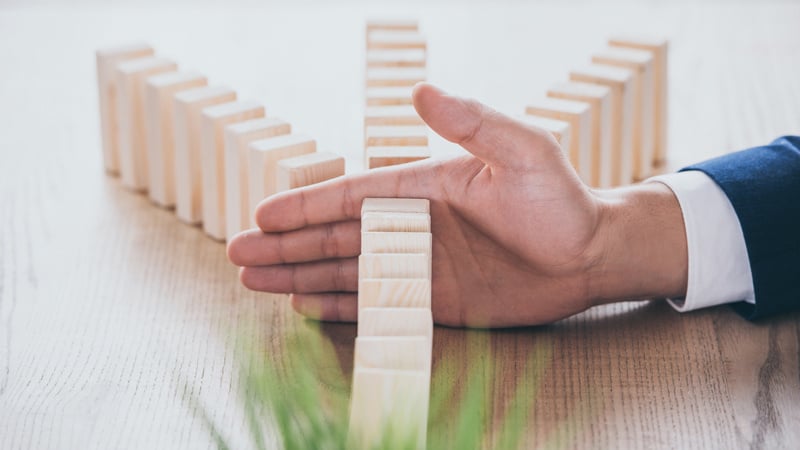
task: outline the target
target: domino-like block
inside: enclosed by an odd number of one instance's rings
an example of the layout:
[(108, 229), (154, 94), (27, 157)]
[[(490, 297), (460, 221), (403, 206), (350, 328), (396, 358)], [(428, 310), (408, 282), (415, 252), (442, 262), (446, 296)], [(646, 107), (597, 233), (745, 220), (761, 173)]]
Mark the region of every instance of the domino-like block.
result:
[(524, 123), (543, 129), (553, 135), (560, 145), (563, 151), (569, 155), (570, 145), (571, 131), (569, 122), (566, 121), (524, 114), (518, 117)]
[[(416, 277), (390, 278), (384, 273), (398, 273), (396, 272), (380, 272), (381, 278), (363, 278), (375, 273), (374, 264), (401, 264), (397, 262), (403, 259), (402, 264), (413, 263), (428, 266), (428, 255), (418, 254), (362, 254), (359, 259), (360, 265), (362, 260), (366, 271), (359, 275), (358, 309), (378, 307), (409, 308), (426, 308), (430, 311), (431, 303), (431, 282), (430, 278)], [(426, 272), (403, 269), (402, 273), (407, 274), (425, 275)]]
[[(361, 254), (359, 257), (359, 289), (361, 289), (361, 281), (366, 279), (379, 278), (383, 279), (382, 282), (387, 279), (410, 278), (419, 278), (430, 282), (431, 274), (430, 254), (394, 254), (384, 253), (382, 254)], [(422, 305), (410, 305), (418, 307)], [(391, 306), (400, 306), (398, 305), (388, 305)]]
[(612, 186), (611, 153), (611, 96), (609, 87), (594, 84), (573, 82), (555, 84), (547, 92), (548, 97), (581, 101), (591, 104), (592, 163), (591, 186), (607, 188)]
[(115, 73), (118, 96), (116, 109), (119, 137), (119, 162), (122, 184), (127, 187), (139, 191), (145, 191), (148, 186), (148, 166), (145, 139), (144, 82), (148, 76), (177, 70), (177, 66), (173, 61), (163, 58), (151, 57), (124, 61), (117, 64)]
[(570, 161), (584, 182), (591, 183), (591, 104), (570, 100), (547, 98), (542, 98), (529, 103), (526, 109), (526, 114), (566, 121), (570, 124), (570, 138), (569, 157)]
[(405, 146), (428, 146), (428, 130), (426, 126), (367, 126), (365, 131), (366, 139), (366, 147)]
[(392, 125), (409, 126), (424, 125), (424, 123), (412, 105), (404, 105), (402, 106), (375, 106), (367, 107), (365, 111), (365, 129), (370, 126), (381, 125)]
[(611, 47), (592, 56), (592, 63), (628, 68), (633, 71), (634, 95), (633, 125), (634, 131), (633, 157), (634, 179), (642, 180), (651, 175), (654, 163), (654, 150), (655, 146), (654, 131), (656, 113), (655, 109), (653, 71), (653, 56), (649, 51), (615, 47)]
[(419, 29), (418, 21), (410, 19), (371, 19), (366, 22), (366, 30), (368, 34), (374, 31), (392, 31), (415, 32)]
[(202, 87), (207, 85), (207, 77), (195, 72), (170, 72), (147, 78), (145, 82), (145, 95), (144, 99), (146, 143), (149, 181), (149, 196), (153, 202), (164, 207), (171, 207), (175, 205), (175, 176), (174, 97), (175, 93), (188, 89)]
[(252, 211), (250, 207), (249, 195), (249, 157), (248, 148), (251, 143), (255, 141), (291, 133), (291, 125), (283, 120), (276, 118), (258, 118), (230, 125), (225, 128), (225, 183), (226, 232), (228, 241), (237, 233), (250, 227)]
[(427, 253), (431, 252), (432, 244), (432, 235), (428, 232), (362, 232), (361, 237), (361, 253)]
[(118, 95), (114, 71), (118, 63), (123, 61), (142, 58), (155, 55), (153, 48), (146, 44), (139, 43), (129, 45), (103, 49), (96, 51), (96, 61), (101, 132), (104, 167), (107, 172), (114, 174), (119, 173), (119, 141), (117, 117), (117, 109)]
[(399, 370), (430, 370), (431, 362), (431, 340), (424, 336), (357, 336), (355, 343), (354, 368), (365, 368)]
[(282, 191), (315, 184), (341, 176), (345, 175), (345, 159), (341, 156), (325, 152), (318, 152), (285, 159), (279, 161), (277, 171), (277, 190)]
[(616, 186), (630, 184), (633, 180), (633, 139), (634, 135), (633, 120), (634, 93), (633, 88), (633, 72), (628, 69), (593, 64), (570, 72), (570, 79), (574, 81), (598, 84), (611, 88), (611, 97), (612, 123), (611, 127), (612, 137), (612, 183)]
[(401, 146), (390, 146), (386, 147), (366, 147), (366, 160), (368, 169), (372, 169), (408, 163), (430, 158), (431, 154), (427, 146), (409, 146), (405, 147)]
[(402, 67), (400, 68), (368, 68), (366, 74), (366, 87), (412, 87), (418, 83), (426, 80), (426, 69), (423, 67)]
[(357, 333), (359, 337), (366, 336), (424, 336), (432, 341), (433, 322), (430, 307), (382, 307), (365, 307), (359, 309), (358, 316)]
[(253, 214), (258, 204), (265, 198), (278, 192), (276, 176), (278, 161), (284, 159), (316, 152), (316, 140), (302, 135), (291, 134), (256, 141), (250, 144), (249, 149), (249, 199), (250, 203), (249, 209), (253, 227), (257, 226)]
[(419, 213), (430, 214), (430, 201), (427, 199), (401, 198), (365, 198), (362, 203), (361, 214), (373, 212), (390, 213)]
[(663, 163), (666, 159), (668, 144), (668, 41), (662, 38), (646, 37), (642, 36), (638, 37), (630, 37), (616, 37), (609, 40), (609, 45), (616, 47), (630, 48), (650, 51), (653, 56), (654, 108), (655, 113), (653, 130), (655, 143), (654, 150), (655, 164)]
[(367, 106), (385, 106), (408, 105), (412, 105), (412, 96), (413, 86), (401, 86), (397, 87), (382, 87), (366, 88), (366, 102)]
[(367, 50), (414, 49), (427, 50), (427, 43), (424, 36), (415, 31), (376, 30), (368, 32), (367, 39)]
[(232, 89), (216, 86), (199, 88), (179, 92), (174, 96), (175, 174), (176, 212), (179, 219), (190, 224), (199, 224), (202, 219), (201, 135), (201, 111), (209, 106), (230, 102), (236, 100), (236, 94)]
[(366, 56), (366, 66), (369, 68), (391, 68), (414, 67), (426, 67), (426, 51), (418, 49), (400, 49), (398, 50), (368, 50)]
[(430, 232), (431, 228), (430, 215), (425, 213), (407, 212), (363, 212), (361, 220), (362, 232)]

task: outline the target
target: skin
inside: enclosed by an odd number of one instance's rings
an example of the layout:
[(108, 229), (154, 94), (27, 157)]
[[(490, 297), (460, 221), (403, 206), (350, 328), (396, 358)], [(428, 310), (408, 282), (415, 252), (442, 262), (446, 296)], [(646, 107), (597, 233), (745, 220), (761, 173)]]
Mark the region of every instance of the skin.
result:
[(243, 232), (229, 242), (228, 259), (241, 267), (241, 283), (253, 290), (291, 294), (293, 309), (311, 318), (328, 321), (357, 321), (357, 257), (360, 252), (360, 206), (365, 197), (430, 198), (433, 242), (432, 312), (436, 323), (451, 326), (484, 327), (526, 326), (553, 322), (599, 304), (625, 300), (685, 296), (687, 276), (687, 249), (681, 207), (669, 188), (657, 182), (610, 190), (592, 190), (582, 183), (551, 134), (504, 115), (476, 101), (450, 95), (429, 84), (419, 84), (414, 91), (414, 105), (421, 117), (434, 132), (466, 149), (470, 154), (445, 160), (433, 160), (369, 171), (278, 194), (263, 201), (255, 211), (259, 228)]

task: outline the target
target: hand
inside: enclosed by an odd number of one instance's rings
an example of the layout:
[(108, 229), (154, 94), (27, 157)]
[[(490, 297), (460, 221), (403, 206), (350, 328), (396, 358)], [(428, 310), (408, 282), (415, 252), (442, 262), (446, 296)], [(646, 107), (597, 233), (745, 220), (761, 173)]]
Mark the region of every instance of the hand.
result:
[(548, 132), (523, 124), (475, 101), (448, 95), (431, 85), (421, 84), (414, 89), (414, 106), (434, 132), (462, 146), (471, 154), (442, 161), (432, 160), (372, 171), (278, 194), (263, 201), (255, 212), (260, 230), (249, 230), (235, 237), (228, 246), (229, 260), (242, 267), (241, 283), (254, 290), (292, 294), (292, 306), (302, 314), (321, 320), (357, 321), (358, 255), (360, 251), (360, 207), (364, 197), (397, 197), (428, 198), (431, 202), (433, 249), (432, 309), (435, 322), (451, 326), (496, 327), (531, 325), (555, 321), (607, 301), (653, 295), (679, 295), (685, 291), (685, 240), (680, 210), (668, 187), (656, 183), (625, 190), (594, 192), (581, 182), (560, 147)]

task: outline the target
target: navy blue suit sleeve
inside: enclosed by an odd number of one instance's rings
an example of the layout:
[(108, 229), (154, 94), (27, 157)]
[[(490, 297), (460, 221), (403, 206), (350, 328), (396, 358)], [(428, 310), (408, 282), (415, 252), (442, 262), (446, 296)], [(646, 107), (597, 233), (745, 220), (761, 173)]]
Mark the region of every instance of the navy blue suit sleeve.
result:
[(774, 141), (770, 144), (726, 155), (684, 168), (682, 171), (697, 170), (706, 174), (719, 185), (729, 199), (739, 219), (747, 249), (754, 285), (756, 305), (740, 302), (733, 305), (737, 312), (750, 320), (800, 308), (800, 136), (785, 136)]

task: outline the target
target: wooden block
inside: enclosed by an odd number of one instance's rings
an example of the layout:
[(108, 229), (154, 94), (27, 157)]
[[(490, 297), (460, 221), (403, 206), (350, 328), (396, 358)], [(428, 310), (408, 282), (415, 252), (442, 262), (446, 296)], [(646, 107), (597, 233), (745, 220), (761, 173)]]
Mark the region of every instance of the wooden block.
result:
[(611, 88), (611, 96), (612, 124), (611, 128), (612, 138), (612, 183), (616, 186), (630, 184), (633, 180), (633, 163), (632, 159), (633, 147), (633, 105), (634, 97), (632, 80), (634, 74), (628, 69), (598, 65), (591, 65), (571, 71), (570, 79), (574, 81), (598, 84)]
[[(359, 290), (361, 291), (362, 281), (373, 278), (379, 278), (382, 283), (385, 279), (408, 278), (418, 278), (430, 281), (431, 273), (429, 254), (398, 254), (383, 253), (379, 254), (361, 254), (359, 257)], [(410, 306), (420, 307), (424, 305), (415, 304)], [(392, 295), (400, 295), (395, 293), (388, 293)], [(388, 306), (402, 306), (393, 304)], [(389, 292), (394, 289), (388, 289)]]
[(303, 135), (290, 134), (256, 141), (250, 144), (249, 149), (249, 209), (253, 227), (257, 226), (253, 214), (258, 204), (265, 198), (278, 192), (276, 175), (278, 161), (284, 159), (316, 152), (316, 141)]
[(526, 109), (526, 114), (566, 121), (570, 124), (570, 136), (569, 159), (583, 181), (587, 183), (591, 183), (591, 104), (570, 100), (547, 98), (542, 98), (529, 103)]
[(427, 50), (427, 43), (425, 37), (416, 31), (402, 31), (380, 30), (376, 30), (367, 33), (367, 50), (409, 49), (416, 49)]
[(291, 125), (283, 120), (276, 118), (258, 118), (230, 125), (225, 128), (225, 181), (226, 232), (228, 240), (237, 233), (250, 227), (252, 221), (251, 217), (253, 212), (250, 208), (249, 193), (249, 160), (248, 147), (253, 142), (259, 140), (291, 133)]
[(425, 213), (403, 212), (363, 212), (361, 218), (362, 232), (430, 232), (430, 215)]
[(357, 333), (359, 337), (366, 336), (424, 336), (431, 340), (433, 336), (433, 321), (430, 307), (415, 308), (411, 307), (366, 307), (359, 308)]
[(414, 67), (422, 68), (426, 66), (426, 51), (418, 49), (399, 49), (397, 50), (368, 50), (366, 56), (366, 66), (369, 68), (376, 68), (380, 67), (389, 68)]
[(427, 146), (386, 146), (382, 147), (367, 147), (366, 154), (367, 168), (372, 169), (408, 163), (430, 158), (431, 154)]
[(388, 369), (393, 370), (418, 370), (429, 371), (431, 364), (431, 340), (421, 334), (420, 336), (358, 336), (355, 341), (354, 362), (354, 368)]
[(428, 232), (361, 232), (361, 253), (431, 253), (432, 247), (432, 235)]
[(517, 117), (524, 123), (535, 126), (551, 133), (561, 146), (563, 151), (568, 155), (570, 148), (570, 139), (571, 135), (570, 124), (566, 121), (537, 116), (523, 114)]
[(572, 82), (567, 82), (554, 85), (548, 90), (547, 97), (581, 101), (591, 104), (591, 132), (592, 136), (591, 155), (591, 185), (595, 187), (611, 188), (612, 182), (611, 159), (611, 99), (610, 88), (595, 84)]
[(365, 127), (377, 125), (394, 125), (407, 126), (424, 125), (424, 123), (417, 113), (413, 106), (408, 105), (402, 106), (372, 106), (366, 107), (365, 114)]
[(654, 153), (655, 163), (659, 164), (664, 162), (666, 158), (668, 145), (668, 40), (661, 38), (639, 36), (637, 37), (631, 36), (629, 37), (615, 37), (609, 40), (609, 44), (613, 47), (623, 47), (650, 51), (653, 55), (654, 110), (655, 114), (653, 131), (655, 143)]
[(341, 156), (331, 153), (321, 152), (319, 153), (313, 153), (285, 159), (279, 161), (277, 168), (277, 190), (282, 191), (315, 184), (341, 176), (345, 175), (345, 159)]
[(401, 198), (364, 198), (362, 204), (361, 214), (373, 212), (408, 213), (421, 213), (430, 214), (430, 201), (427, 199)]
[(119, 141), (117, 117), (117, 107), (118, 95), (114, 71), (118, 63), (126, 60), (137, 59), (154, 55), (154, 49), (147, 44), (138, 43), (129, 45), (102, 49), (96, 51), (96, 61), (102, 145), (104, 165), (106, 171), (113, 174), (119, 173)]
[(172, 61), (164, 58), (150, 57), (128, 60), (118, 63), (114, 72), (118, 94), (116, 111), (117, 117), (120, 157), (119, 162), (122, 184), (127, 187), (139, 191), (147, 190), (148, 184), (148, 167), (145, 143), (144, 81), (148, 76), (177, 70), (177, 65)]
[(426, 80), (426, 69), (423, 67), (403, 67), (399, 68), (368, 68), (366, 74), (366, 88), (377, 87), (412, 87), (418, 83)]
[(353, 384), (351, 398), (347, 448), (367, 449), (372, 448), (381, 448), (381, 443), (385, 436), (391, 436), (392, 442), (403, 448), (408, 448), (406, 444), (413, 444), (415, 449), (425, 449), (429, 405), (430, 371), (406, 371), (379, 369), (356, 368), (353, 372)]
[(412, 105), (412, 96), (413, 86), (401, 86), (399, 87), (375, 87), (366, 89), (366, 102), (367, 106), (385, 106), (408, 105)]
[(149, 183), (149, 196), (153, 202), (164, 207), (171, 207), (175, 205), (175, 190), (174, 107), (174, 95), (178, 92), (207, 85), (207, 77), (195, 72), (170, 72), (146, 78), (145, 85), (144, 107), (145, 115), (145, 129)]
[[(358, 307), (359, 311), (365, 308), (377, 307), (381, 308), (388, 307), (417, 308), (431, 308), (431, 279), (422, 277), (412, 278), (368, 278), (368, 275), (361, 273), (359, 280)], [(422, 266), (427, 266), (427, 262), (422, 262), (422, 256), (428, 255), (414, 254), (382, 254), (378, 256), (390, 255), (390, 260), (397, 256), (414, 256), (410, 258), (401, 258), (403, 259), (417, 262)], [(364, 259), (364, 264), (372, 264), (377, 259), (385, 263), (388, 258), (373, 258), (374, 254), (362, 254), (359, 260)], [(417, 274), (423, 273), (417, 270)]]
[(419, 30), (418, 21), (409, 19), (369, 19), (366, 23), (366, 29), (367, 33), (380, 30), (385, 31), (396, 31), (415, 32)]
[(209, 106), (230, 102), (236, 100), (236, 93), (229, 88), (217, 86), (198, 88), (180, 92), (174, 95), (175, 173), (176, 213), (179, 219), (190, 224), (199, 224), (202, 219), (201, 133), (201, 111)]
[(415, 125), (417, 126), (367, 126), (365, 131), (366, 139), (366, 147), (403, 146), (428, 146), (428, 130), (427, 126)]
[(650, 51), (616, 47), (610, 47), (592, 56), (592, 63), (621, 67), (632, 70), (634, 74), (633, 81), (634, 102), (633, 119), (634, 138), (633, 149), (633, 174), (635, 180), (642, 180), (650, 176), (655, 162), (654, 150), (655, 146), (655, 138), (654, 131), (656, 114), (654, 96), (653, 65), (653, 57)]

